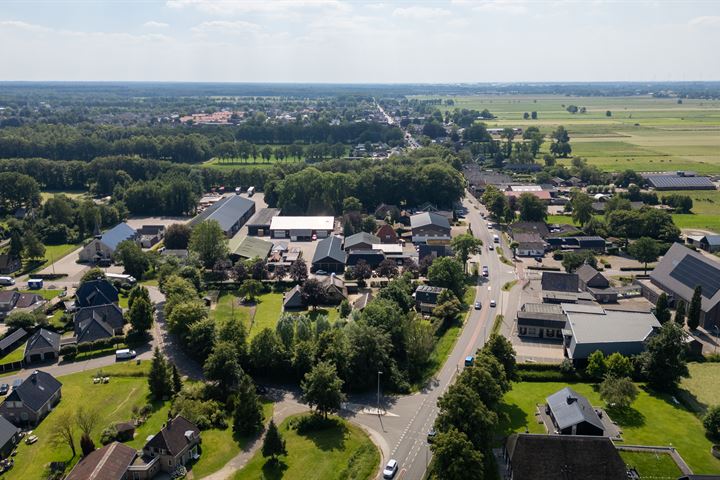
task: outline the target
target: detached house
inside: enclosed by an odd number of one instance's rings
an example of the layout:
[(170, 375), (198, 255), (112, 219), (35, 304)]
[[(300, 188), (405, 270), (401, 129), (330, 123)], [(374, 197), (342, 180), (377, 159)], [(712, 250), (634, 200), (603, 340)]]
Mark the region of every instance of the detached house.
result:
[(587, 399), (570, 388), (566, 387), (546, 398), (545, 413), (550, 416), (555, 432), (549, 432), (564, 435), (585, 435), (602, 436), (604, 433), (604, 427), (600, 418)]
[(34, 333), (28, 340), (26, 346), (24, 354), (24, 359), (27, 364), (48, 360), (53, 360), (59, 357), (60, 343), (60, 334), (52, 331), (41, 328)]
[(76, 294), (75, 307), (80, 308), (104, 305), (112, 303), (117, 304), (119, 299), (118, 290), (107, 280), (104, 279), (85, 282), (77, 289)]
[(127, 240), (135, 241), (138, 237), (138, 232), (126, 223), (121, 223), (101, 235), (96, 235), (95, 238), (82, 249), (79, 254), (79, 262), (99, 264), (97, 263), (107, 263), (111, 262), (113, 254), (120, 243)]
[(431, 212), (424, 212), (411, 216), (412, 241), (417, 244), (424, 243), (449, 243), (451, 236), (451, 227), (448, 218), (437, 213)]
[(143, 480), (152, 478), (159, 472), (173, 473), (179, 466), (184, 466), (191, 460), (199, 458), (199, 446), (201, 442), (200, 431), (197, 426), (179, 415), (167, 422), (157, 434), (150, 438), (143, 448), (141, 457), (137, 458), (128, 469), (129, 478), (135, 480)]
[(128, 446), (118, 442), (113, 442), (90, 453), (82, 458), (64, 480), (128, 480), (133, 478), (128, 475), (128, 470), (137, 456), (136, 450)]
[(438, 299), (441, 293), (447, 289), (439, 287), (424, 285), (419, 285), (414, 293), (416, 308), (418, 311), (424, 314), (430, 314), (438, 304)]
[(21, 269), (21, 261), (18, 257), (12, 256), (9, 254), (0, 254), (0, 274), (5, 275), (13, 273)]
[(375, 235), (380, 239), (380, 243), (393, 244), (398, 242), (398, 237), (396, 232), (392, 225), (388, 224), (382, 224), (378, 229)]
[(60, 401), (62, 384), (51, 375), (42, 371), (36, 370), (19, 385), (15, 387), (0, 406), (0, 415), (4, 417), (18, 427), (35, 427), (53, 408)]
[(123, 332), (124, 321), (122, 311), (116, 304), (107, 304), (105, 305), (94, 306), (79, 309), (75, 314), (74, 319), (75, 333), (78, 343), (92, 342), (104, 338), (109, 338), (116, 335), (121, 335)]
[(320, 270), (332, 273), (340, 273), (344, 272), (346, 263), (346, 254), (343, 250), (342, 245), (342, 239), (337, 236), (330, 236), (319, 241), (316, 248), (312, 261), (311, 271), (315, 272)]

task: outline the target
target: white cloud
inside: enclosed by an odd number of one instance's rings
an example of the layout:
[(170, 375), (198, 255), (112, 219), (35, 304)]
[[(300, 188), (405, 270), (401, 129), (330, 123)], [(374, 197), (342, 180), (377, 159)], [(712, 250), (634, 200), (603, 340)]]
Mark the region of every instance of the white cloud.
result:
[(237, 34), (254, 33), (261, 30), (261, 26), (254, 23), (243, 21), (228, 21), (217, 20), (213, 21), (207, 21), (191, 28), (191, 32), (198, 34), (218, 33), (231, 34)]
[(496, 12), (512, 14), (524, 14), (528, 12), (527, 3), (525, 0), (452, 0), (452, 4), (471, 7), (473, 11), (482, 12)]
[(171, 8), (194, 8), (206, 13), (226, 15), (249, 13), (266, 13), (271, 14), (284, 13), (288, 11), (296, 11), (308, 8), (330, 8), (338, 10), (346, 11), (351, 9), (350, 5), (339, 0), (167, 0), (166, 5)]
[(167, 23), (155, 21), (148, 21), (143, 24), (143, 27), (150, 28), (168, 28), (169, 24)]
[(692, 26), (720, 26), (720, 16), (700, 16), (690, 20), (688, 23)]
[(53, 31), (50, 28), (39, 25), (31, 24), (26, 22), (20, 21), (8, 20), (10, 21), (0, 21), (0, 27), (5, 27), (17, 29), (31, 32), (40, 33)]
[(393, 12), (393, 16), (404, 18), (419, 19), (431, 19), (441, 17), (445, 17), (451, 15), (451, 11), (444, 9), (419, 6), (412, 6), (405, 8), (396, 8)]

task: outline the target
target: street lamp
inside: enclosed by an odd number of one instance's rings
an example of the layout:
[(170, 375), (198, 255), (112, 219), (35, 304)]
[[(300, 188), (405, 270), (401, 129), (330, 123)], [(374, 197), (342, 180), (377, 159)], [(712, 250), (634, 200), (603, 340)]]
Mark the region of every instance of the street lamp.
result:
[(716, 334), (716, 338), (714, 352), (717, 353), (717, 348), (718, 338), (720, 334), (720, 329), (716, 323), (714, 326), (714, 329)]
[(378, 415), (380, 415), (380, 377), (382, 374), (381, 370), (376, 373), (378, 374), (377, 379), (377, 407)]

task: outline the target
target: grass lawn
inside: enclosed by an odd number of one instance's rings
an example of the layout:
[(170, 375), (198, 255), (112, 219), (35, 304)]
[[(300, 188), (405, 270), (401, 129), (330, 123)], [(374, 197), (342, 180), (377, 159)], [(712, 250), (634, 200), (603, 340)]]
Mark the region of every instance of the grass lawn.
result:
[(264, 329), (269, 328), (274, 330), (282, 312), (283, 293), (269, 293), (258, 296), (255, 313), (249, 333), (250, 338), (252, 338)]
[(43, 267), (49, 265), (54, 262), (56, 262), (69, 254), (73, 251), (82, 246), (82, 242), (77, 244), (45, 245), (45, 261), (41, 266)]
[(288, 455), (280, 457), (278, 464), (273, 464), (262, 456), (259, 450), (244, 468), (235, 474), (233, 480), (255, 480), (261, 478), (268, 480), (282, 479), (286, 480), (341, 479), (364, 480), (372, 477), (380, 461), (379, 451), (360, 428), (335, 417), (336, 426), (300, 435), (296, 430), (288, 428), (289, 422), (296, 416), (286, 420), (279, 426), (279, 430), (286, 442)]
[[(233, 438), (232, 425), (225, 429), (213, 429), (202, 431), (201, 457), (192, 467), (193, 477), (198, 479), (217, 471), (221, 469), (224, 465), (238, 454), (246, 445), (252, 439), (248, 438), (241, 438), (237, 440)], [(264, 399), (262, 403), (265, 423), (268, 424), (272, 416), (273, 407), (273, 403)], [(231, 423), (232, 419), (227, 420)]]
[(682, 395), (685, 401), (701, 414), (704, 414), (708, 407), (716, 405), (720, 403), (720, 384), (717, 380), (720, 376), (720, 363), (697, 363), (693, 362), (688, 364), (690, 374), (690, 378), (683, 379), (680, 386), (683, 390)]
[[(66, 444), (54, 445), (49, 435), (59, 418), (73, 414), (81, 407), (97, 409), (99, 420), (93, 431), (92, 438), (98, 446), (101, 431), (110, 424), (131, 419), (133, 406), (140, 407), (148, 403), (148, 386), (146, 377), (151, 362), (142, 362), (139, 366), (134, 363), (116, 364), (102, 369), (105, 375), (111, 376), (110, 384), (92, 384), (92, 378), (98, 370), (90, 370), (60, 377), (62, 384), (62, 399), (58, 405), (33, 432), (40, 438), (34, 445), (19, 444), (15, 465), (11, 473), (11, 478), (43, 478), (43, 472), (47, 464), (53, 461), (61, 461), (68, 462), (68, 469), (77, 462), (79, 456), (72, 457), (70, 449)], [(161, 424), (167, 420), (167, 404), (158, 406), (146, 425), (140, 428), (132, 446), (142, 446), (147, 435), (157, 432)]]
[(22, 361), (24, 357), (25, 343), (20, 344), (17, 348), (0, 359), (0, 364), (5, 364)]
[(669, 454), (661, 454), (649, 452), (620, 451), (621, 456), (627, 465), (635, 468), (638, 472), (641, 478), (660, 480), (675, 480), (680, 477), (682, 473)]
[(41, 191), (41, 200), (43, 203), (55, 195), (62, 194), (70, 198), (78, 200), (87, 195), (87, 191), (79, 190), (62, 191), (54, 190), (50, 190), (48, 191)]
[(221, 322), (230, 319), (234, 316), (242, 321), (247, 328), (250, 328), (251, 318), (251, 310), (246, 306), (240, 304), (240, 295), (236, 292), (222, 292), (219, 297), (215, 309), (211, 311), (211, 315), (216, 321)]
[(38, 290), (19, 290), (20, 293), (26, 293), (37, 294), (41, 296), (46, 300), (49, 301), (59, 295), (63, 290), (55, 289), (40, 289)]
[[(712, 473), (720, 471), (720, 460), (714, 458), (710, 452), (712, 444), (705, 436), (701, 421), (694, 413), (683, 406), (675, 404), (669, 396), (661, 395), (641, 389), (640, 394), (628, 412), (609, 412), (612, 419), (622, 427), (624, 444), (664, 446), (673, 445), (695, 473)], [(563, 383), (549, 382), (526, 382), (513, 384), (513, 389), (506, 396), (501, 409), (507, 416), (506, 421), (502, 422), (499, 433), (505, 435), (515, 431), (525, 431), (526, 426), (531, 433), (545, 433), (544, 427), (535, 420), (535, 405), (544, 403), (546, 397), (567, 385)], [(571, 385), (573, 389), (586, 396), (593, 405), (603, 405), (594, 385), (577, 383)]]

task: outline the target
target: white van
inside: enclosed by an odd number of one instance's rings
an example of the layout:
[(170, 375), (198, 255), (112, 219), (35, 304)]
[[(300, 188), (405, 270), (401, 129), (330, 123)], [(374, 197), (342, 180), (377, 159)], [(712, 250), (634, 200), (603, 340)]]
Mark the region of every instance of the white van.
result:
[(135, 358), (137, 354), (134, 350), (126, 349), (118, 349), (120, 350), (116, 350), (116, 359), (117, 361), (121, 360), (125, 360)]
[(117, 281), (125, 285), (132, 286), (136, 284), (137, 280), (133, 276), (125, 274), (107, 273), (106, 272), (105, 276), (107, 280), (111, 281)]
[(496, 233), (494, 236), (493, 234), (493, 239), (494, 243), (499, 243), (500, 241), (499, 237)]
[(15, 281), (14, 278), (7, 276), (0, 276), (0, 286), (11, 286), (15, 285)]

